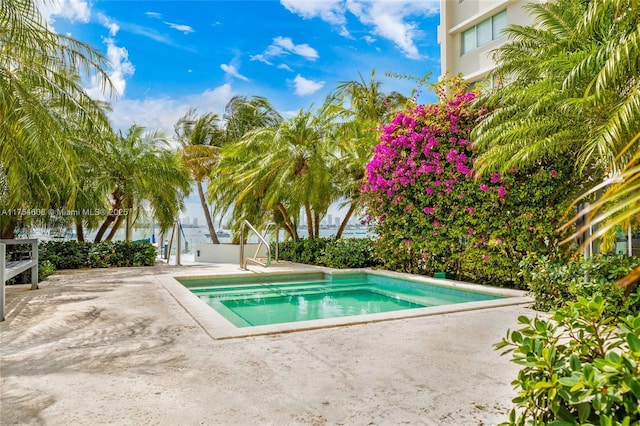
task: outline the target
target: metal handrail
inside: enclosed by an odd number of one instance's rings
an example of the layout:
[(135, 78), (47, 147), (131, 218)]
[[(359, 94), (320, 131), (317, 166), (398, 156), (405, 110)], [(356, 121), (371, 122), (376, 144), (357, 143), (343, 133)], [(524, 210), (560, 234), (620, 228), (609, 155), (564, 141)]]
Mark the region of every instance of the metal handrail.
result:
[[(245, 219), (242, 222), (240, 226), (240, 268), (247, 271), (247, 262), (250, 261), (265, 267), (268, 267), (271, 263), (271, 249), (269, 244), (266, 240), (253, 226), (249, 221)], [(251, 259), (247, 258), (245, 260), (244, 251), (244, 226), (248, 226), (250, 230), (254, 232), (260, 241), (260, 244), (265, 244), (267, 252), (267, 262), (263, 263), (254, 258)]]

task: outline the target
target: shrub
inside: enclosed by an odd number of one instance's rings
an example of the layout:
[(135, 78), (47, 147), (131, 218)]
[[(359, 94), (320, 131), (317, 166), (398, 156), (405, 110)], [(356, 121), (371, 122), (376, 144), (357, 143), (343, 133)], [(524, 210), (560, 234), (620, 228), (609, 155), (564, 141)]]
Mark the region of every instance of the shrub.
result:
[(111, 267), (150, 266), (155, 264), (157, 255), (155, 247), (151, 243), (144, 241), (107, 241), (98, 243), (71, 241), (49, 241), (39, 244), (39, 260), (51, 262), (56, 269), (102, 268)]
[[(307, 238), (296, 241), (289, 240), (279, 245), (279, 259), (330, 267), (335, 268), (355, 268), (377, 266), (378, 262), (374, 256), (374, 241), (368, 238), (343, 238), (339, 239), (331, 238), (324, 238), (306, 239)], [(274, 246), (271, 251), (275, 251)]]
[(56, 269), (54, 264), (48, 260), (42, 261), (39, 260), (38, 265), (38, 282), (43, 281), (49, 276), (55, 273)]
[(581, 257), (573, 258), (567, 261), (556, 261), (547, 256), (539, 258), (527, 257), (521, 263), (521, 267), (532, 294), (535, 298), (534, 308), (547, 311), (561, 307), (570, 302), (575, 302), (580, 295), (587, 298), (598, 295), (603, 297), (607, 302), (607, 313), (615, 316), (640, 313), (640, 294), (637, 289), (633, 293), (625, 295), (624, 290), (616, 286), (616, 282), (640, 265), (640, 258), (620, 255), (598, 255), (586, 260)]
[(279, 247), (279, 258), (283, 260), (287, 260), (295, 262), (311, 264), (322, 265), (321, 258), (324, 254), (324, 250), (327, 244), (332, 239), (324, 238), (315, 238), (311, 239), (303, 238), (296, 241), (290, 240), (280, 244)]
[(523, 287), (523, 277), (519, 275), (519, 261), (527, 254), (543, 255), (552, 252), (565, 235), (557, 232), (563, 213), (573, 199), (574, 191), (581, 191), (579, 178), (572, 170), (573, 165), (563, 159), (543, 162), (528, 170), (511, 170), (479, 177), (474, 169), (478, 151), (470, 139), (472, 128), (482, 119), (483, 111), (475, 107), (476, 92), (467, 92), (463, 82), (455, 81), (447, 90), (440, 86), (438, 103), (418, 106), (399, 112), (389, 124), (384, 126), (380, 140), (367, 167), (366, 181), (362, 189), (362, 195), (367, 207), (368, 221), (379, 237), (376, 247), (384, 268), (428, 275), (438, 271), (450, 272), (455, 278), (500, 286)]
[(576, 302), (569, 302), (547, 319), (520, 317), (518, 322), (525, 327), (508, 333), (505, 339), (495, 345), (496, 349), (506, 349), (504, 353), (511, 353), (513, 362), (523, 367), (513, 384), (519, 395), (513, 400), (517, 408), (511, 411), (507, 425), (569, 425), (573, 424), (634, 425), (640, 424), (640, 315), (629, 315), (616, 323), (615, 317), (606, 315), (606, 300), (599, 296), (588, 299), (578, 295)]
[(54, 265), (56, 269), (79, 269), (87, 266), (89, 253), (91, 247), (93, 243), (72, 240), (70, 241), (45, 241), (40, 243), (38, 249), (38, 255), (40, 260), (45, 261), (49, 261)]
[(346, 238), (329, 241), (324, 250), (324, 254), (321, 258), (322, 263), (328, 267), (340, 269), (343, 268), (359, 268), (376, 266), (377, 262), (375, 258), (374, 248), (374, 244), (372, 240), (368, 238)]

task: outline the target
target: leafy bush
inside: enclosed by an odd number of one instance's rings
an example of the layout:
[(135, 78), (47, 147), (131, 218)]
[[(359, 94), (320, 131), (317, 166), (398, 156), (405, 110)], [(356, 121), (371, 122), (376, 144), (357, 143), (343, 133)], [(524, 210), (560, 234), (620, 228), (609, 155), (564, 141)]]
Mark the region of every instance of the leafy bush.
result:
[(340, 269), (343, 268), (359, 268), (376, 266), (377, 262), (375, 255), (374, 244), (372, 240), (367, 238), (346, 238), (329, 241), (324, 250), (324, 254), (321, 258), (322, 263), (328, 267)]
[(568, 302), (575, 301), (580, 295), (587, 298), (597, 295), (602, 296), (607, 302), (607, 314), (616, 315), (634, 314), (640, 312), (640, 294), (637, 289), (633, 293), (626, 295), (623, 289), (617, 287), (616, 282), (640, 265), (640, 258), (620, 255), (598, 255), (586, 260), (581, 257), (573, 258), (567, 261), (555, 261), (547, 256), (539, 258), (526, 257), (521, 263), (522, 272), (536, 301), (534, 308), (547, 311), (561, 307)]
[[(376, 266), (377, 262), (374, 256), (374, 242), (368, 238), (343, 238), (339, 239), (331, 238), (324, 238), (306, 239), (307, 238), (296, 241), (287, 241), (279, 245), (279, 259), (330, 267), (335, 268), (355, 268)], [(272, 251), (276, 249), (272, 246)]]
[(38, 256), (41, 261), (49, 261), (54, 265), (56, 269), (79, 269), (87, 266), (89, 251), (93, 243), (72, 240), (68, 241), (45, 241), (40, 243), (38, 249)]
[(573, 199), (574, 191), (580, 191), (579, 177), (573, 173), (572, 164), (564, 159), (539, 164), (529, 170), (511, 170), (479, 177), (473, 168), (479, 152), (470, 139), (472, 128), (482, 119), (483, 111), (475, 107), (476, 92), (467, 92), (463, 82), (455, 81), (447, 89), (440, 87), (438, 103), (413, 107), (401, 112), (384, 128), (372, 159), (367, 166), (366, 182), (363, 188), (363, 198), (367, 206), (367, 219), (379, 237), (376, 247), (384, 268), (406, 272), (430, 275), (437, 271), (447, 271), (458, 279), (510, 287), (524, 287), (523, 278), (519, 273), (519, 261), (527, 254), (543, 255), (553, 251), (563, 236), (556, 231), (565, 210)]
[(72, 241), (49, 241), (39, 244), (39, 260), (51, 262), (56, 269), (102, 268), (111, 267), (148, 266), (154, 265), (157, 257), (156, 250), (151, 243), (144, 241), (109, 241), (97, 243)]
[(295, 262), (311, 264), (322, 265), (321, 260), (325, 248), (329, 240), (325, 238), (316, 238), (312, 239), (304, 238), (297, 241), (290, 240), (279, 244), (279, 258), (283, 260), (287, 260)]
[(43, 281), (49, 276), (55, 273), (56, 269), (54, 264), (48, 260), (42, 261), (39, 260), (38, 265), (38, 282)]
[(518, 330), (508, 332), (506, 338), (495, 345), (496, 349), (506, 349), (504, 353), (511, 353), (513, 362), (523, 367), (513, 384), (518, 391), (518, 396), (513, 400), (517, 408), (511, 411), (507, 425), (570, 425), (574, 424), (625, 425), (640, 425), (640, 315), (630, 315), (615, 323), (615, 317), (606, 315), (606, 301), (600, 296), (595, 296), (590, 300), (578, 295), (577, 300), (556, 311), (550, 319), (520, 317), (519, 321), (524, 327)]

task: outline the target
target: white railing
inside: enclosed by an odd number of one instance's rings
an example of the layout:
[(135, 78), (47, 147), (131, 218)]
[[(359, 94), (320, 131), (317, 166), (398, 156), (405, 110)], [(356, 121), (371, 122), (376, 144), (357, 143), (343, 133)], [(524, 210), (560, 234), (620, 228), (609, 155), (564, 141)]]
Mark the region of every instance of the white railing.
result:
[[(247, 271), (247, 263), (251, 262), (264, 267), (269, 267), (272, 261), (270, 245), (263, 235), (260, 234), (251, 224), (248, 220), (243, 220), (240, 226), (240, 268)], [(246, 225), (249, 229), (255, 233), (258, 238), (260, 242), (258, 249), (255, 254), (253, 258), (245, 258), (244, 251), (245, 240), (244, 229)], [(266, 247), (267, 255), (267, 262), (262, 262), (257, 259), (257, 255), (263, 243)]]

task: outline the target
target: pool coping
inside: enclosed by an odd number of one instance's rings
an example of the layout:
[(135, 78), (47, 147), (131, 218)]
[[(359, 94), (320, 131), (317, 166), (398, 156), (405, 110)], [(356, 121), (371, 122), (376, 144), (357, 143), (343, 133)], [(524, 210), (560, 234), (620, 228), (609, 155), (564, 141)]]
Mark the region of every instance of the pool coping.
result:
[[(414, 318), (492, 308), (533, 303), (534, 299), (524, 291), (500, 288), (451, 280), (369, 268), (355, 269), (335, 269), (305, 265), (299, 269), (293, 267), (287, 271), (252, 270), (232, 273), (203, 274), (201, 270), (192, 274), (184, 272), (156, 277), (159, 282), (200, 326), (211, 337), (217, 340), (304, 331), (311, 330)], [(319, 272), (331, 275), (362, 272), (370, 273), (385, 277), (400, 278), (405, 280), (498, 295), (507, 297), (500, 299), (470, 302), (363, 315), (295, 322), (239, 328), (235, 326), (176, 279), (181, 278), (203, 278), (208, 276), (223, 277), (236, 277), (254, 274), (284, 275), (314, 273)]]

